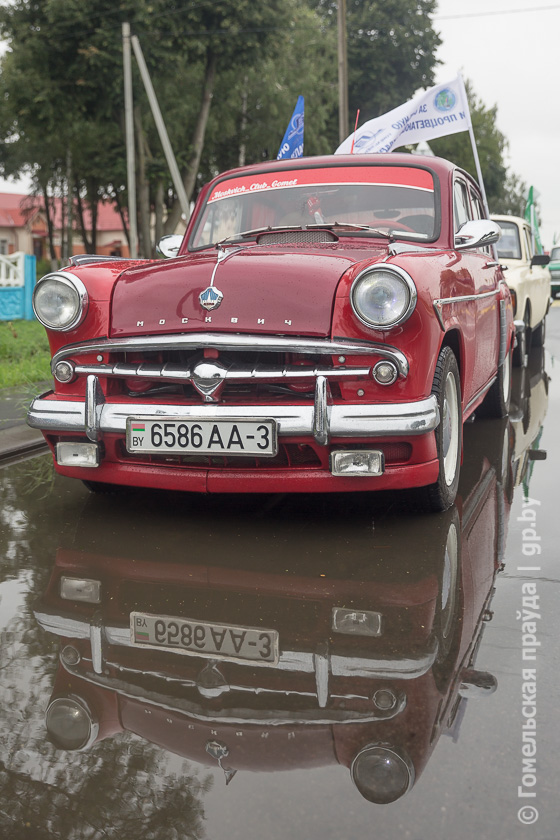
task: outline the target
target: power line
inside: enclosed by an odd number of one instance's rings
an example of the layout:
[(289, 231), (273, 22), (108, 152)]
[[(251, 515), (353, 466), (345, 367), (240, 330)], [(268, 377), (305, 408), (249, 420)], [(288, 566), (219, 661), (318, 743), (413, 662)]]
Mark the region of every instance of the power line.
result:
[(435, 21), (461, 19), (474, 17), (478, 18), (480, 17), (506, 15), (531, 12), (540, 12), (560, 9), (560, 4), (553, 5), (536, 7), (528, 7), (516, 9), (508, 9), (479, 12), (464, 13), (453, 15), (437, 15), (432, 18)]

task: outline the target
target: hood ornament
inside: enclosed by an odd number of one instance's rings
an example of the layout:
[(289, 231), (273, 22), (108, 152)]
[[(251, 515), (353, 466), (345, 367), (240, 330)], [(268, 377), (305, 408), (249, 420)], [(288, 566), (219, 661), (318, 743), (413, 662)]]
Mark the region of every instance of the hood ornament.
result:
[(224, 744), (218, 741), (208, 741), (205, 748), (207, 753), (218, 762), (218, 766), (222, 769), (225, 775), (226, 785), (227, 786), (238, 771), (236, 770), (222, 766), (222, 760), (229, 755), (229, 748)]
[(210, 311), (218, 308), (223, 300), (223, 293), (218, 289), (213, 286), (208, 286), (199, 296), (199, 301), (201, 305), (205, 310)]

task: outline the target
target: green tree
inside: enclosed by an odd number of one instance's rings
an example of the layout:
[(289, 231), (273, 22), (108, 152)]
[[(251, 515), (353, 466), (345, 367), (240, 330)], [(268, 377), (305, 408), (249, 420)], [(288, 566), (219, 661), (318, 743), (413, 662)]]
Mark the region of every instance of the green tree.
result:
[(336, 110), (338, 101), (336, 67), (333, 74), (333, 58), (336, 54), (336, 34), (332, 28), (325, 26), (317, 12), (297, 0), (285, 0), (286, 25), (277, 31), (269, 50), (257, 64), (220, 73), (216, 86), (216, 100), (220, 102), (230, 98), (237, 106), (225, 114), (217, 106), (210, 115), (210, 131), (213, 141), (205, 151), (201, 173), (203, 182), (219, 171), (246, 163), (275, 158), (298, 96), (303, 94), (305, 101), (304, 155), (330, 154), (333, 150), (332, 139), (327, 135), (329, 119)]
[[(17, 0), (10, 6), (0, 8), (0, 32), (11, 48), (3, 60), (0, 77), (0, 116), (4, 127), (0, 147), (0, 164), (7, 176), (30, 170), (47, 205), (72, 170), (71, 187), (80, 208), (88, 207), (95, 222), (98, 201), (108, 196), (122, 204), (125, 181), (124, 156), (121, 23), (128, 20), (140, 39), (156, 89), (163, 92), (162, 108), (170, 120), (170, 134), (178, 155), (189, 197), (195, 190), (217, 73), (238, 66), (246, 67), (259, 61), (277, 30), (285, 25), (285, 0), (274, 0), (257, 6), (248, 0), (225, 0), (182, 5), (166, 0), (126, 0), (117, 6), (110, 0), (94, 0), (86, 5), (77, 0)], [(162, 182), (158, 153), (150, 151), (160, 144), (151, 140), (151, 120), (136, 73), (137, 123), (141, 184), (168, 201), (167, 227), (174, 228), (180, 214), (178, 202), (173, 200), (168, 177)], [(88, 250), (95, 250), (95, 236), (84, 243)], [(232, 107), (227, 97), (220, 105), (225, 112)], [(139, 202), (146, 213), (147, 201)]]
[[(436, 0), (348, 0), (346, 26), (347, 30), (349, 125), (348, 132), (353, 127), (356, 113), (360, 109), (360, 122), (376, 117), (406, 101), (420, 88), (434, 84), (434, 69), (437, 62), (435, 54), (441, 41), (434, 29), (430, 15), (436, 10)], [(318, 7), (329, 25), (336, 30), (338, 5), (334, 0), (319, 0)], [(331, 123), (332, 149), (338, 145), (335, 114)]]

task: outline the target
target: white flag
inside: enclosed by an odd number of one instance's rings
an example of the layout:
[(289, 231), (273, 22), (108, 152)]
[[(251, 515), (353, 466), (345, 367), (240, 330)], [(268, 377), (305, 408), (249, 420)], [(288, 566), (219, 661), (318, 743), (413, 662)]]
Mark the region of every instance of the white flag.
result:
[(437, 137), (469, 130), (471, 123), (467, 97), (463, 81), (460, 75), (452, 81), (440, 84), (418, 94), (411, 100), (389, 112), (365, 123), (341, 143), (334, 154), (362, 154), (390, 152), (403, 145), (414, 144)]

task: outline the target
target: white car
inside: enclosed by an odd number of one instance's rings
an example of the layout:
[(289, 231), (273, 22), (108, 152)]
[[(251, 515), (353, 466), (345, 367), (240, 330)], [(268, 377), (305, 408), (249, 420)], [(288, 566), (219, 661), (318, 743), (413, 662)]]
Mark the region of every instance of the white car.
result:
[(543, 346), (545, 337), (545, 320), (551, 301), (551, 276), (548, 267), (550, 256), (543, 254), (536, 254), (530, 225), (522, 217), (493, 215), (492, 219), (498, 223), (502, 230), (502, 235), (496, 246), (500, 263), (508, 269), (505, 276), (508, 285), (512, 293), (517, 342), (513, 359), (515, 365), (526, 365), (528, 351), (531, 346)]

